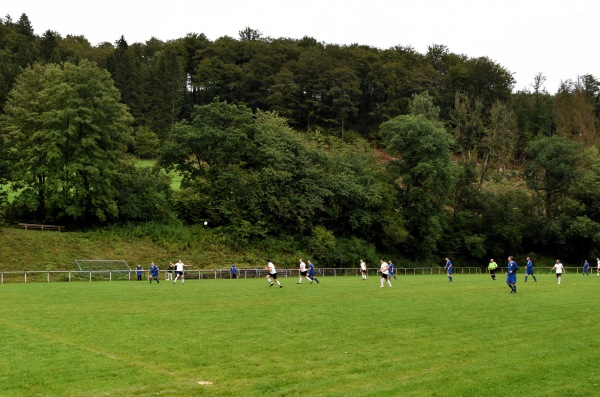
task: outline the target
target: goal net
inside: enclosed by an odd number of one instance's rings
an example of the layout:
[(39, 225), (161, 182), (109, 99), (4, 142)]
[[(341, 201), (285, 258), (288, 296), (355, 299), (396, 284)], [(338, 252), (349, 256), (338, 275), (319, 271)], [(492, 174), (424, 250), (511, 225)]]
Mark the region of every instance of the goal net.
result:
[(121, 280), (130, 279), (130, 275), (131, 269), (125, 260), (88, 260), (76, 259), (75, 262), (80, 271), (80, 278), (88, 278), (96, 280)]

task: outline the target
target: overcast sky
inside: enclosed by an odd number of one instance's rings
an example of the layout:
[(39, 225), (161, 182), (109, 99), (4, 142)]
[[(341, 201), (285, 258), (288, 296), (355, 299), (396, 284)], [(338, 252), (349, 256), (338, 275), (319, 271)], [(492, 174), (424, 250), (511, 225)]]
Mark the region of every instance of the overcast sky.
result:
[(122, 34), (129, 43), (144, 42), (153, 36), (164, 41), (183, 37), (189, 33), (204, 33), (211, 41), (223, 36), (238, 38), (238, 32), (247, 26), (273, 38), (285, 37), (297, 39), (308, 36), (329, 44), (362, 44), (384, 49), (397, 45), (410, 46), (423, 54), (431, 44), (446, 45), (450, 52), (474, 57), (487, 56), (513, 73), (516, 89), (528, 88), (539, 71), (546, 77), (545, 88), (555, 94), (561, 80), (574, 80), (580, 75), (591, 74), (600, 79), (599, 17), (600, 2), (593, 0), (504, 0), (413, 0), (409, 2), (401, 0), (242, 0), (166, 0), (110, 0), (98, 1), (76, 0), (1, 0), (0, 15), (10, 15), (15, 22), (23, 12), (28, 15), (36, 34), (40, 35), (49, 29), (62, 34), (83, 35), (94, 45), (106, 41), (114, 43)]

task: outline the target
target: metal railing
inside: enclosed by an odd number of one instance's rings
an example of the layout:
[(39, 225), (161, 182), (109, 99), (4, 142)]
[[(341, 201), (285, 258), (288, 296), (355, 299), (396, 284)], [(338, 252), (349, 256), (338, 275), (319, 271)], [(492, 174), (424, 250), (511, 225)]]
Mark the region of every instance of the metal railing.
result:
[[(133, 281), (138, 280), (138, 270), (59, 270), (37, 271), (6, 271), (0, 272), (0, 284), (9, 283), (55, 282), (106, 281)], [(185, 270), (185, 279), (190, 280), (217, 279), (231, 279), (232, 275), (229, 269), (201, 269), (197, 270)], [(315, 272), (317, 277), (360, 276), (360, 268), (316, 268)], [(396, 275), (422, 275), (445, 274), (445, 269), (438, 267), (429, 267), (425, 268), (395, 268)], [(237, 268), (237, 278), (244, 279), (260, 278), (265, 277), (267, 273), (265, 269), (257, 268)], [(473, 267), (456, 267), (453, 274), (482, 274), (481, 268)], [(299, 277), (299, 269), (278, 268), (279, 277)], [(168, 270), (160, 270), (159, 275), (160, 280), (170, 280)], [(140, 279), (149, 280), (149, 270), (142, 270)], [(368, 268), (368, 276), (377, 276), (377, 268)], [(175, 278), (175, 271), (171, 275)]]
[[(53, 282), (108, 281), (137, 281), (137, 269), (131, 270), (65, 270), (43, 271), (6, 271), (0, 272), (0, 284), (11, 283)], [(186, 280), (223, 279), (232, 279), (230, 269), (200, 269), (198, 270), (184, 270)], [(316, 268), (315, 272), (317, 277), (360, 276), (360, 268)], [(424, 267), (422, 268), (396, 268), (395, 271), (397, 276), (422, 275), (439, 275), (447, 273), (442, 267)], [(248, 279), (265, 277), (267, 273), (263, 268), (237, 268), (237, 278)], [(486, 274), (488, 270), (477, 267), (454, 267), (454, 274)], [(299, 277), (299, 269), (278, 268), (279, 277)], [(582, 274), (584, 270), (580, 267), (565, 267), (565, 274)], [(537, 267), (534, 274), (554, 274), (554, 270), (549, 267)], [(159, 275), (160, 280), (169, 280), (167, 270), (160, 270)], [(368, 268), (368, 276), (377, 276), (377, 268)], [(148, 280), (149, 270), (142, 270), (141, 280)], [(506, 267), (500, 267), (496, 269), (496, 274), (506, 274)], [(590, 268), (588, 273), (596, 273), (596, 268)], [(525, 274), (525, 269), (519, 269), (519, 274)], [(175, 275), (173, 271), (173, 279)]]

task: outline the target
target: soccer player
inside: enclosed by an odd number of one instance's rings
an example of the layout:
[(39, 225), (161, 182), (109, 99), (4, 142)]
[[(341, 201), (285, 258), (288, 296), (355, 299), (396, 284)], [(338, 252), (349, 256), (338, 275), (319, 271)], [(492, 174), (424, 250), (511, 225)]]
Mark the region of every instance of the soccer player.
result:
[(314, 279), (318, 284), (319, 282), (320, 281), (316, 278), (315, 273), (315, 268), (311, 260), (308, 260), (308, 274), (307, 278), (310, 279), (310, 283), (312, 284)]
[(279, 281), (277, 279), (277, 272), (274, 265), (271, 261), (267, 259), (267, 267), (264, 269), (268, 271), (266, 278), (269, 283), (271, 288), (274, 285), (272, 280), (276, 280), (275, 281), (279, 286), (281, 288), (283, 287)]
[(392, 288), (392, 286), (391, 282), (389, 278), (389, 265), (382, 259), (380, 259), (381, 264), (380, 266), (380, 270), (377, 271), (381, 273), (381, 277), (380, 281), (381, 285), (380, 288), (384, 288), (384, 283), (386, 280), (390, 288)]
[(586, 258), (586, 260), (584, 260), (583, 269), (583, 277), (588, 276), (589, 276), (589, 268), (590, 264), (589, 263)]
[(235, 264), (236, 263), (232, 263), (232, 265), (230, 269), (232, 279), (236, 279), (237, 277), (237, 268)]
[(530, 258), (531, 257), (527, 257), (526, 272), (525, 280), (523, 281), (527, 282), (528, 277), (530, 274), (533, 278), (535, 283), (537, 280), (534, 274), (533, 263)]
[(560, 259), (557, 259), (555, 264), (552, 269), (557, 269), (555, 270), (556, 272), (557, 284), (561, 285), (561, 278), (564, 271), (564, 267), (562, 263), (561, 264)]
[(297, 284), (301, 284), (303, 276), (304, 277), (306, 277), (311, 283), (312, 281), (307, 275), (308, 271), (307, 270), (306, 265), (302, 258), (300, 258), (299, 261), (299, 280)]
[(140, 281), (142, 280), (143, 269), (141, 265), (138, 265), (136, 268), (137, 280)]
[[(360, 259), (360, 267), (362, 278), (362, 280), (366, 280), (367, 278), (367, 267), (363, 259)], [(599, 262), (600, 264), (600, 259)], [(599, 268), (600, 270), (600, 267)]]
[(175, 264), (171, 263), (170, 264), (175, 267), (175, 270), (176, 276), (173, 282), (174, 285), (179, 278), (181, 275), (182, 284), (184, 284), (184, 267), (185, 267), (189, 266), (184, 264), (183, 263), (181, 259)]
[(173, 276), (174, 266), (171, 262), (168, 267), (167, 274), (167, 280), (173, 280)]
[(447, 275), (449, 279), (450, 282), (453, 282), (453, 278), (452, 276), (453, 270), (453, 266), (451, 261), (447, 256), (446, 259), (446, 264), (443, 269), (447, 271)]
[(600, 276), (600, 258), (597, 258), (597, 276)]
[(508, 266), (506, 282), (509, 287), (510, 289), (511, 287), (511, 293), (517, 293), (516, 284), (517, 281), (516, 274), (518, 268), (518, 264), (513, 260), (513, 256), (509, 256), (508, 259)]
[(488, 267), (491, 277), (494, 280), (496, 280), (495, 270), (496, 270), (498, 266), (496, 262), (495, 262), (493, 258), (491, 258)]
[(150, 275), (149, 280), (151, 285), (153, 278), (157, 283), (158, 285), (159, 281), (158, 276), (159, 272), (159, 268), (152, 262), (150, 266)]
[(395, 273), (395, 266), (392, 261), (393, 260), (389, 260), (389, 264), (388, 262), (389, 268), (389, 273), (390, 277), (394, 277), (395, 280), (397, 280)]

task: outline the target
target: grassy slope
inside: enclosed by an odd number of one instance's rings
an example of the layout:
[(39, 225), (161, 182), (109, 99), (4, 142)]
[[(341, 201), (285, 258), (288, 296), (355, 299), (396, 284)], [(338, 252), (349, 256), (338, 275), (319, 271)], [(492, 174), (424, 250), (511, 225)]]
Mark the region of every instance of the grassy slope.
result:
[[(457, 276), (451, 285), (444, 276), (407, 276), (395, 281), (393, 289), (380, 289), (376, 277), (363, 282), (357, 277), (323, 278), (320, 285), (295, 285), (296, 278), (283, 279), (284, 289), (269, 288), (264, 280), (216, 280), (188, 281), (185, 285), (168, 283), (124, 282), (8, 284), (0, 287), (0, 326), (5, 330), (0, 352), (0, 394), (4, 396), (41, 395), (85, 396), (305, 396), (546, 396), (551, 395), (588, 396), (598, 394), (594, 374), (600, 370), (596, 354), (600, 344), (594, 333), (600, 318), (593, 305), (600, 278), (567, 275), (559, 287), (551, 275), (540, 275), (538, 283), (523, 283), (520, 273), (517, 296), (509, 293), (502, 280), (494, 282), (484, 275)], [(205, 387), (197, 382), (212, 382)]]
[(193, 242), (189, 245), (181, 244), (177, 241), (154, 242), (149, 238), (139, 238), (107, 232), (61, 232), (34, 230), (26, 230), (9, 227), (0, 228), (0, 271), (33, 270), (67, 270), (75, 268), (74, 259), (124, 259), (131, 265), (143, 264), (145, 268), (150, 261), (155, 261), (162, 269), (170, 261), (181, 259), (194, 268), (217, 268), (228, 267), (234, 260), (241, 267), (255, 267), (264, 265), (265, 254), (258, 249), (239, 250), (218, 242), (208, 231), (196, 230), (193, 235)]

